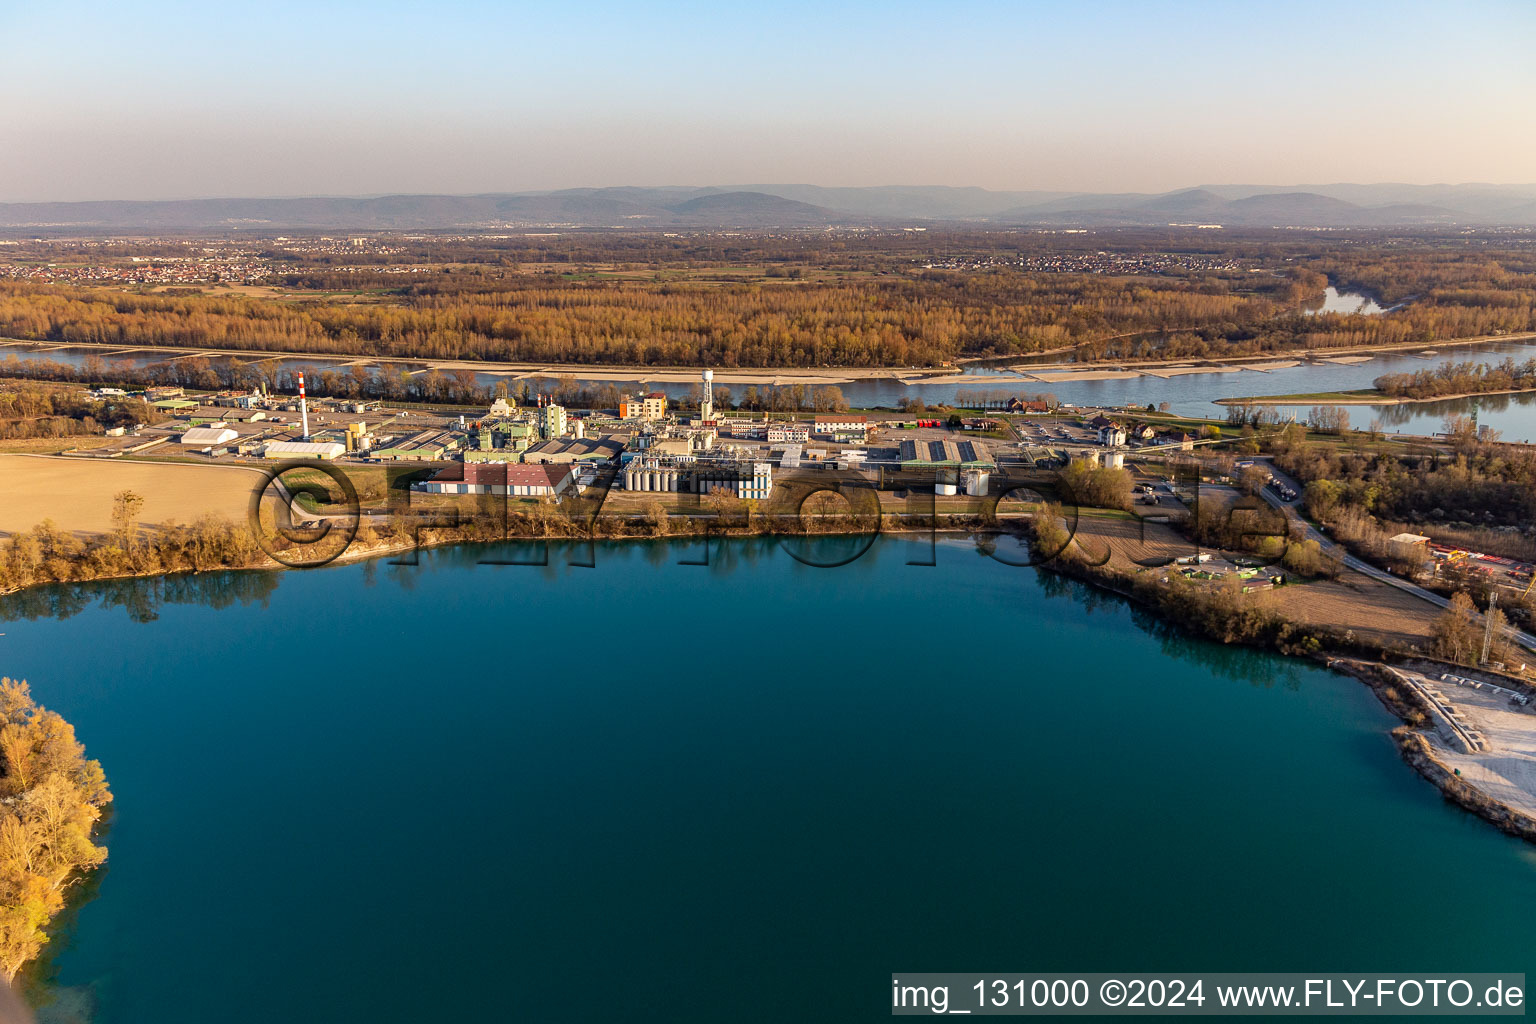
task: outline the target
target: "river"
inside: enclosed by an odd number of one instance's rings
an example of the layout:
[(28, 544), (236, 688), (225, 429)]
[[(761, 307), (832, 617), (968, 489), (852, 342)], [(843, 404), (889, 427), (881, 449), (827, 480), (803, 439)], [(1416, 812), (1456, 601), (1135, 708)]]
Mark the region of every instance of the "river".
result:
[[(1166, 379), (1150, 376), (1122, 379), (1039, 383), (1017, 372), (995, 367), (973, 367), (963, 378), (949, 377), (943, 383), (905, 383), (893, 378), (856, 380), (840, 386), (845, 396), (854, 407), (895, 407), (905, 398), (918, 397), (929, 403), (954, 403), (961, 392), (1054, 393), (1062, 401), (1081, 406), (1142, 406), (1167, 402), (1180, 415), (1225, 418), (1225, 408), (1213, 403), (1220, 398), (1343, 391), (1371, 387), (1376, 378), (1387, 373), (1410, 373), (1446, 362), (1498, 362), (1509, 356), (1519, 363), (1536, 356), (1536, 341), (1522, 341), (1380, 353), (1356, 364), (1305, 362), (1289, 368), (1178, 375)], [(1407, 405), (1350, 407), (1352, 425), (1364, 427), (1377, 418), (1388, 432), (1431, 434), (1440, 430), (1448, 415), (1478, 413), (1479, 422), (1502, 432), (1505, 440), (1536, 440), (1536, 393)], [(91, 353), (89, 349), (13, 345), (0, 348), (0, 376), (8, 358), (45, 359), (78, 365)], [(152, 353), (111, 357), (109, 361), (141, 366), (164, 358)], [(282, 360), (286, 368), (335, 366), (333, 360)], [(651, 386), (675, 397), (688, 394), (689, 384), (656, 384)], [(485, 386), (506, 379), (503, 375), (477, 374)], [(1286, 408), (1305, 418), (1308, 407)], [(737, 399), (745, 388), (736, 387)]]
[(589, 569), (555, 546), (545, 567), (477, 565), (497, 548), (425, 551), (416, 567), (374, 562), (283, 574), (245, 573), (37, 590), (1, 601), (0, 667), (73, 722), (116, 793), (107, 867), (33, 989), (99, 1024), (471, 1020), (752, 1022), (885, 1020), (892, 970), (1526, 970), (1536, 949), (1534, 851), (1451, 806), (1398, 759), (1387, 733), (1395, 722), (1360, 683), (1296, 660), (1187, 639), (1114, 597), (988, 557), (973, 540), (885, 539), (841, 569), (810, 568), (766, 538), (714, 545), (708, 568), (696, 543), (603, 544)]
[(1371, 297), (1360, 293), (1340, 292), (1333, 286), (1327, 286), (1321, 304), (1303, 311), (1313, 315), (1322, 314), (1346, 314), (1377, 315), (1388, 312), (1388, 308), (1382, 306)]

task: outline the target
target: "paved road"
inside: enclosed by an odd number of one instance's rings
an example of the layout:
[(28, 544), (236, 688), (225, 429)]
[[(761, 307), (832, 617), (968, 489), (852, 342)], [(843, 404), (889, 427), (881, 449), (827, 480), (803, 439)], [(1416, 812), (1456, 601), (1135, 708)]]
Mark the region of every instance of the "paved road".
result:
[[(1302, 527), (1305, 538), (1317, 541), (1324, 550), (1339, 557), (1345, 567), (1409, 593), (1442, 608), (1449, 606), (1448, 599), (1372, 565), (1350, 554), (1315, 528), (1302, 517), (1299, 510), (1303, 488), (1300, 484), (1272, 464), (1268, 466), (1275, 477), (1299, 496), (1288, 502), (1268, 488), (1264, 488), (1261, 493), (1265, 500), (1275, 507), (1283, 510), (1289, 519)], [(1528, 650), (1536, 652), (1536, 635), (1510, 628), (1507, 633), (1513, 641)]]

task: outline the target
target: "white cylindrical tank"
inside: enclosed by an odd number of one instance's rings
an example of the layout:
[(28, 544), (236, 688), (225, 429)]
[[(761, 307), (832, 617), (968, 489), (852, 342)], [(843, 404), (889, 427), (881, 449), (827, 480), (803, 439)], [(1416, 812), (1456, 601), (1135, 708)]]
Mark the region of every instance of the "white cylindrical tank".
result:
[(984, 496), (988, 493), (989, 479), (989, 474), (982, 471), (973, 471), (965, 475), (965, 491), (968, 496)]
[(941, 482), (936, 484), (935, 491), (937, 495), (944, 496), (955, 496), (958, 491), (957, 484), (950, 482)]
[(1117, 450), (1112, 450), (1106, 453), (1105, 464), (1108, 468), (1122, 468), (1124, 464), (1124, 455), (1123, 451)]

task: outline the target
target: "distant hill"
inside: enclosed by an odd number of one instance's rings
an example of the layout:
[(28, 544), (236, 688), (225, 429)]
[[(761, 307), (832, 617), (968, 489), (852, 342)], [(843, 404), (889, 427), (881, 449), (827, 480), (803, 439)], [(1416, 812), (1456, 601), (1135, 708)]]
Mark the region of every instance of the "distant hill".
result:
[(745, 226), (753, 225), (791, 227), (825, 226), (849, 221), (849, 215), (800, 201), (754, 191), (730, 191), (699, 196), (669, 207), (674, 216), (700, 225)]
[[(1119, 204), (1106, 204), (1103, 197), (1080, 197), (1078, 201), (1062, 200), (1050, 204), (1015, 208), (998, 215), (994, 220), (1019, 224), (1098, 226), (1153, 226), (1194, 223), (1217, 224), (1227, 227), (1355, 227), (1432, 226), (1451, 224), (1532, 224), (1536, 220), (1488, 218), (1441, 206), (1402, 204), (1367, 206), (1315, 192), (1295, 191), (1273, 191), (1227, 199), (1214, 189), (1203, 188), (1152, 196), (1122, 197)], [(1520, 208), (1510, 205), (1510, 211), (1518, 214)]]
[(973, 226), (1155, 226), (1208, 222), (1233, 227), (1401, 227), (1455, 225), (1536, 226), (1536, 185), (1463, 185), (1341, 184), (1299, 187), (1208, 185), (1159, 194), (1010, 191), (930, 186), (834, 187), (800, 185), (609, 187), (475, 195), (404, 194), (364, 197), (229, 198), (142, 202), (0, 203), (0, 231), (19, 232), (340, 231), (578, 229), (646, 230), (669, 229), (812, 229), (841, 226), (904, 226), (961, 223)]

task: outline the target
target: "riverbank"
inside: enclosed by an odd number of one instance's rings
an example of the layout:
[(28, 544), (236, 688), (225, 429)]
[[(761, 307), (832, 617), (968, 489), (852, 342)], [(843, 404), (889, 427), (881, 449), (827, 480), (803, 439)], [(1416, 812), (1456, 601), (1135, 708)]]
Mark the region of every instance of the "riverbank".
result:
[[(960, 366), (1005, 363), (1006, 357), (964, 357), (949, 365), (869, 367), (715, 367), (716, 384), (744, 386), (835, 385), (874, 380), (891, 380), (903, 383), (1014, 381), (1048, 383), (1245, 370), (1262, 371), (1297, 365), (1301, 362), (1360, 362), (1375, 354), (1536, 340), (1536, 331), (1408, 343), (1282, 350), (1265, 353), (1176, 359), (1104, 358), (1048, 364), (1024, 363), (1009, 366), (1020, 378), (959, 373)], [(569, 375), (582, 380), (614, 382), (695, 383), (699, 366), (538, 363), (483, 360), (435, 360), (418, 357), (389, 358), (356, 352), (318, 352), (42, 341), (0, 337), (0, 358), (13, 349), (37, 358), (64, 349), (94, 351), (104, 356), (161, 355), (165, 360), (195, 357), (229, 357), (254, 362), (274, 359), (301, 362), (320, 368), (388, 365), (410, 368), (412, 373), (467, 371), (516, 380)], [(1062, 346), (1037, 353), (1020, 353), (1020, 359), (1071, 351), (1073, 347)]]
[(1463, 392), (1424, 397), (1389, 396), (1375, 389), (1362, 389), (1344, 392), (1329, 392), (1268, 396), (1237, 397), (1214, 399), (1214, 405), (1272, 405), (1279, 406), (1344, 405), (1386, 406), (1421, 404), (1483, 397), (1530, 393), (1536, 388), (1517, 388), (1478, 392)]

